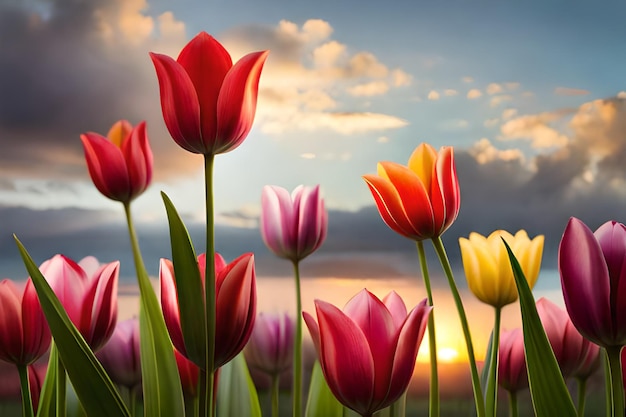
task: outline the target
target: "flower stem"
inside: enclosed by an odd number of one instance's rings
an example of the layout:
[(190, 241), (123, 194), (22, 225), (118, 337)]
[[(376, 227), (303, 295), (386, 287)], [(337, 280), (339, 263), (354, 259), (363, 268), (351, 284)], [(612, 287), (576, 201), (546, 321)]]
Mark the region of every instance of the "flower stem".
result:
[(454, 279), (449, 260), (442, 242), (441, 237), (437, 237), (432, 239), (433, 244), (438, 256), (446, 276), (457, 308), (463, 331), (466, 343), (469, 363), (470, 367), (475, 404), (477, 413), (477, 417), (481, 417), (485, 416), (485, 406), (476, 363), (471, 335), (463, 304), (457, 287)]
[(206, 326), (206, 341), (207, 351), (206, 362), (207, 366), (206, 373), (206, 388), (207, 406), (206, 415), (213, 417), (215, 410), (214, 396), (215, 348), (216, 317), (215, 260), (214, 237), (214, 218), (213, 195), (213, 178), (214, 156), (213, 154), (204, 155), (205, 175), (206, 228), (205, 273)]
[(609, 364), (608, 355), (605, 348), (602, 348), (603, 356), (604, 383), (605, 391), (605, 412), (607, 417), (610, 417), (612, 412), (611, 407), (612, 409), (612, 402), (611, 379), (611, 373)]
[(22, 400), (22, 413), (23, 417), (33, 417), (34, 413), (30, 391), (29, 381), (28, 376), (28, 365), (17, 365), (17, 367), (19, 374), (21, 386)]
[(271, 413), (272, 417), (279, 417), (279, 399), (280, 389), (279, 391), (280, 374), (275, 374), (270, 377), (272, 378), (271, 385)]
[[(438, 370), (437, 361), (437, 353), (435, 327), (434, 311), (431, 311), (428, 322), (429, 353), (430, 359), (430, 379), (429, 402), (429, 417), (438, 417), (440, 413), (439, 406)], [(428, 305), (433, 307), (434, 303), (428, 268), (425, 253), (424, 246), (422, 241), (417, 241), (416, 243), (424, 285), (427, 293)]]
[(497, 384), (498, 376), (498, 355), (501, 318), (501, 307), (495, 307), (494, 311), (495, 315), (492, 344), (491, 353), (489, 360), (488, 376), (486, 394), (486, 411), (488, 416), (495, 417), (497, 413), (497, 392), (498, 382)]
[(56, 417), (65, 417), (67, 413), (66, 410), (66, 371), (62, 361), (59, 354), (58, 358), (56, 378)]
[(584, 416), (585, 404), (586, 398), (586, 394), (587, 378), (577, 378), (577, 396), (578, 396), (577, 400), (578, 404), (577, 405), (578, 416)]
[(299, 262), (295, 260), (293, 263), (296, 292), (296, 329), (294, 337), (294, 353), (293, 376), (293, 417), (299, 417), (301, 413), (302, 378), (302, 314), (301, 291), (300, 279)]
[(610, 371), (612, 399), (612, 417), (620, 417), (624, 416), (624, 386), (622, 377), (621, 360), (621, 353), (622, 346), (612, 346), (606, 348)]
[(517, 392), (515, 391), (509, 391), (509, 417), (518, 417), (519, 413), (518, 406)]

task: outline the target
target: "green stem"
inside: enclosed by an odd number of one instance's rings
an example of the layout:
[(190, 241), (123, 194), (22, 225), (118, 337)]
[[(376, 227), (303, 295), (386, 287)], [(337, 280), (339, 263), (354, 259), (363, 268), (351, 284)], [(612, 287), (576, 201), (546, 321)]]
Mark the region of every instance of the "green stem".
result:
[(442, 242), (441, 237), (437, 237), (432, 239), (433, 244), (438, 256), (448, 281), (458, 312), (462, 327), (467, 348), (468, 358), (470, 366), (471, 376), (477, 415), (477, 417), (481, 417), (485, 416), (485, 405), (483, 400), (483, 396), (475, 358), (473, 345), (467, 319), (462, 301), (454, 279), (449, 260)]
[(21, 387), (22, 399), (22, 413), (23, 417), (33, 417), (34, 413), (30, 391), (29, 381), (28, 376), (28, 365), (16, 365), (19, 373)]
[(66, 410), (66, 371), (62, 361), (59, 354), (58, 358), (56, 379), (56, 417), (65, 417), (67, 413)]
[(206, 392), (207, 404), (206, 415), (213, 417), (215, 410), (214, 392), (215, 352), (216, 315), (215, 262), (214, 227), (213, 180), (214, 154), (204, 155), (205, 181), (206, 225), (205, 280), (206, 320), (206, 338), (207, 351), (206, 362), (207, 366), (206, 379)]
[(389, 410), (388, 417), (406, 417), (406, 406), (407, 392), (405, 391), (403, 395), (396, 401), (389, 406)]
[[(438, 372), (437, 359), (437, 353), (435, 327), (434, 311), (431, 311), (428, 322), (429, 351), (430, 361), (430, 379), (429, 402), (429, 417), (438, 417), (440, 413), (439, 404)], [(424, 246), (422, 241), (417, 241), (416, 243), (422, 275), (425, 287), (427, 293), (428, 305), (433, 307), (434, 303), (428, 268), (425, 253)]]
[(270, 392), (271, 400), (271, 413), (272, 417), (279, 417), (279, 399), (280, 389), (279, 391), (280, 374), (275, 374), (271, 376), (271, 394)]
[(578, 404), (577, 405), (578, 416), (584, 416), (585, 404), (586, 398), (586, 394), (587, 378), (577, 378), (577, 400)]
[(299, 262), (294, 260), (293, 264), (296, 290), (296, 329), (294, 337), (293, 391), (293, 417), (299, 417), (301, 413), (302, 377), (302, 316), (301, 290), (300, 281)]
[(610, 371), (612, 399), (612, 417), (624, 417), (624, 386), (622, 377), (621, 360), (621, 346), (612, 346), (606, 348)]
[[(197, 413), (193, 416), (202, 416), (206, 415), (207, 401), (208, 397), (205, 395), (197, 394), (198, 400), (198, 406)], [(207, 382), (206, 373), (203, 369), (199, 368), (199, 379), (197, 388), (197, 392), (202, 394), (206, 393), (206, 384)]]
[(199, 411), (199, 397), (198, 395), (192, 396), (185, 395), (184, 397), (185, 405), (185, 416), (191, 417), (193, 416), (197, 416)]
[(611, 373), (609, 364), (608, 355), (605, 348), (602, 348), (603, 356), (604, 381), (605, 391), (605, 412), (607, 417), (610, 417), (612, 412), (611, 407), (612, 409), (612, 405), (613, 399), (612, 401), (611, 380)]
[(486, 411), (488, 416), (495, 417), (497, 412), (497, 408), (498, 366), (498, 355), (501, 318), (501, 307), (495, 307), (494, 311), (495, 315), (491, 353), (489, 360), (489, 367), (486, 394)]
[(515, 391), (509, 391), (509, 417), (518, 417), (519, 413), (518, 406), (517, 392)]

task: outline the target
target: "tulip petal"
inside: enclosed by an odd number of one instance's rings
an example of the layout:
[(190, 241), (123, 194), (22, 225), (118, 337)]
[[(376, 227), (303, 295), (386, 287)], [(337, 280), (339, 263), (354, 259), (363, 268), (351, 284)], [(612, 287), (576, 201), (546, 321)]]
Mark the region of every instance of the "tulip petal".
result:
[(114, 144), (119, 148), (121, 148), (124, 141), (130, 134), (132, 130), (132, 125), (126, 120), (120, 120), (113, 125), (108, 132), (106, 137)]
[[(452, 147), (443, 147), (438, 156), (436, 163), (436, 184), (434, 181), (431, 196), (434, 214), (436, 218), (435, 222), (436, 226), (441, 224), (439, 232), (441, 234), (456, 220), (460, 207), (460, 189), (457, 176)], [(437, 192), (433, 189), (438, 188)]]
[(94, 184), (101, 193), (109, 198), (118, 201), (128, 201), (130, 184), (126, 162), (122, 153), (121, 149), (107, 139), (98, 134), (89, 132), (80, 136), (83, 146), (88, 169), (91, 177)]
[(366, 337), (357, 324), (336, 307), (320, 300), (316, 300), (315, 304), (319, 322), (320, 344), (319, 357), (329, 387), (338, 400), (361, 414), (371, 412), (371, 401), (374, 391), (375, 378), (374, 361)]
[(396, 190), (388, 180), (375, 175), (364, 175), (363, 178), (366, 182), (371, 192), (380, 215), (386, 225), (396, 232), (408, 238), (415, 238), (415, 232), (411, 224), (406, 217), (402, 204)]
[(71, 259), (61, 255), (55, 255), (54, 257), (44, 262), (40, 267), (40, 271), (44, 275), (50, 286), (66, 311), (71, 321), (77, 326), (81, 322), (83, 301), (88, 279), (85, 273), (79, 265)]
[(596, 238), (589, 228), (581, 221), (575, 218), (571, 218), (568, 223), (559, 246), (558, 262), (564, 299), (569, 316), (580, 333), (590, 340), (601, 345), (606, 344), (606, 339), (607, 327), (609, 327), (608, 334), (612, 334), (611, 323), (609, 273), (602, 250)]
[(232, 66), (231, 56), (219, 42), (206, 32), (200, 32), (180, 52), (177, 61), (187, 73), (195, 89), (198, 99), (200, 111), (201, 135), (205, 150), (212, 154), (211, 148), (216, 137), (218, 122), (218, 97), (227, 73)]
[(200, 105), (194, 85), (184, 68), (170, 57), (162, 54), (150, 53), (158, 77), (162, 110), (165, 123), (171, 136), (178, 145), (187, 150), (194, 153), (205, 153), (206, 149), (202, 142), (200, 119)]
[(10, 362), (15, 363), (21, 362), (23, 358), (21, 358), (24, 341), (24, 337), (22, 325), (22, 315), (21, 296), (18, 290), (12, 281), (5, 279), (0, 284), (0, 359)]
[(174, 269), (172, 262), (167, 259), (161, 258), (160, 263), (159, 275), (160, 279), (161, 301), (162, 310), (166, 326), (174, 347), (184, 355), (186, 355), (186, 351), (180, 321), (180, 315), (178, 309), (178, 301), (177, 292), (175, 284)]
[(262, 191), (262, 196), (261, 200), (262, 208), (262, 212), (260, 225), (262, 237), (267, 247), (278, 256), (290, 259), (295, 259), (296, 253), (294, 253), (296, 232), (296, 222), (294, 210), (289, 193), (284, 188), (273, 186), (265, 186)]
[(326, 225), (323, 214), (325, 214), (324, 203), (320, 196), (319, 184), (311, 189), (307, 188), (303, 190), (299, 200), (299, 205), (297, 224), (298, 229), (297, 234), (297, 253), (300, 260), (317, 250), (322, 243), (326, 233), (321, 232), (326, 230)]
[(256, 110), (259, 80), (263, 66), (270, 51), (263, 51), (248, 54), (239, 60), (226, 75), (217, 102), (217, 129), (214, 153), (223, 153), (233, 150), (241, 144), (248, 134), (252, 126)]
[(152, 177), (152, 173), (153, 157), (146, 132), (146, 124), (144, 120), (134, 128), (127, 140), (123, 143), (122, 150), (126, 161), (131, 193), (130, 197), (131, 199), (142, 193), (147, 188), (151, 181)]
[(402, 299), (396, 292), (392, 290), (391, 292), (384, 297), (383, 302), (391, 314), (396, 329), (398, 329), (402, 326), (406, 319), (407, 315), (407, 311), (405, 303)]
[(430, 145), (426, 143), (421, 143), (414, 151), (411, 155), (408, 162), (408, 168), (416, 174), (421, 179), (423, 184), (431, 184), (433, 179), (433, 174), (435, 171), (435, 166), (438, 156), (436, 150)]
[(83, 315), (88, 319), (88, 333), (91, 337), (89, 344), (95, 353), (110, 337), (114, 331), (117, 320), (117, 293), (120, 261), (116, 261), (111, 263), (103, 265), (95, 275), (91, 279), (95, 289), (92, 303), (85, 303), (86, 310)]
[(39, 302), (37, 294), (31, 279), (28, 279), (24, 290), (21, 309), (23, 333), (23, 342), (24, 346), (23, 353), (29, 355), (30, 359), (34, 360), (44, 354), (48, 349), (51, 339), (49, 328)]

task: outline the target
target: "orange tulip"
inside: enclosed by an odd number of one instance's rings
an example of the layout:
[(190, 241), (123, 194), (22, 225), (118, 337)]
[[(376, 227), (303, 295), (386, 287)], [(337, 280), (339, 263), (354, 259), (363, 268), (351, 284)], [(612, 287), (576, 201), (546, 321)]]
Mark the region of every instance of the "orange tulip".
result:
[(386, 161), (378, 163), (378, 175), (367, 175), (363, 176), (372, 193), (379, 212), (383, 220), (391, 229), (404, 236), (417, 241), (439, 237), (456, 219), (460, 206), (460, 191), (451, 147), (442, 147), (439, 153), (430, 145), (423, 143), (415, 149), (409, 160), (408, 166)]

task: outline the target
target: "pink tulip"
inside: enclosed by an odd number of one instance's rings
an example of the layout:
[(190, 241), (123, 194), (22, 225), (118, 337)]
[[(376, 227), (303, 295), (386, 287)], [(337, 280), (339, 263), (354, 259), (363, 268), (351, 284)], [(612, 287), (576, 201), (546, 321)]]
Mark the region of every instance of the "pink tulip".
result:
[(145, 122), (141, 122), (134, 129), (125, 119), (114, 124), (106, 138), (96, 133), (89, 132), (81, 135), (84, 151), (89, 173), (97, 189), (105, 196), (113, 200), (127, 203), (144, 192), (150, 184), (152, 179), (153, 157), (147, 136)]
[(571, 377), (584, 380), (588, 378), (600, 368), (601, 360), (601, 351), (599, 346), (593, 343), (589, 342), (589, 348), (585, 357), (582, 362), (580, 366), (574, 373)]
[(62, 255), (56, 255), (41, 265), (40, 270), (47, 280), (72, 321), (91, 348), (95, 352), (106, 343), (114, 331), (117, 320), (117, 289), (119, 273), (119, 261), (100, 265), (95, 257), (86, 257), (78, 263)]
[(184, 356), (176, 349), (174, 349), (175, 357), (179, 373), (182, 388), (184, 395), (193, 398), (198, 395), (199, 369), (195, 364)]
[[(256, 312), (256, 283), (254, 263), (254, 255), (250, 253), (242, 255), (227, 265), (222, 256), (216, 253), (215, 258), (216, 290), (216, 321), (214, 371), (235, 357), (245, 346), (253, 329)], [(161, 301), (164, 318), (174, 346), (187, 357), (184, 341), (182, 334), (173, 265), (171, 261), (166, 259), (161, 259), (160, 266)], [(205, 253), (197, 257), (203, 285), (205, 281)], [(204, 367), (205, 363), (201, 363), (197, 366)]]
[[(16, 366), (0, 360), (0, 401), (4, 402), (21, 401), (20, 377)], [(31, 397), (34, 411), (37, 411), (42, 386), (47, 370), (47, 360), (45, 358), (28, 366), (28, 375)]]
[(523, 334), (522, 329), (517, 328), (512, 330), (502, 330), (500, 337), (498, 369), (498, 383), (509, 392), (516, 392), (529, 386), (526, 367)]
[(39, 302), (36, 291), (30, 279), (27, 280), (23, 291), (19, 290), (11, 280), (5, 279), (0, 284), (0, 359), (18, 365), (26, 365), (30, 364), (39, 358), (48, 350), (51, 339), (50, 332)]
[(256, 109), (259, 78), (269, 51), (251, 53), (243, 57), (233, 66), (230, 55), (219, 42), (204, 31), (197, 35), (184, 47), (176, 61), (166, 55), (150, 53), (158, 77), (163, 115), (167, 128), (177, 144), (188, 151), (201, 154), (218, 154), (233, 150), (242, 143), (251, 129)]
[(560, 244), (558, 261), (562, 288), (567, 311), (574, 325), (585, 338), (603, 347), (620, 347), (626, 344), (626, 269), (623, 264), (626, 257), (626, 228), (623, 224), (611, 221), (605, 223), (593, 233), (583, 222), (575, 218), (571, 218), (567, 225)]
[(408, 314), (404, 303), (398, 294), (392, 291), (381, 301), (368, 291), (364, 289), (349, 301), (344, 308), (343, 312), (336, 307), (323, 301), (315, 300), (318, 322), (309, 314), (304, 311), (303, 315), (316, 348), (325, 378), (333, 394), (343, 405), (367, 417), (396, 401), (406, 390), (411, 379), (417, 354), (432, 307), (428, 306), (426, 298), (421, 302)]
[(550, 301), (542, 297), (536, 303), (537, 310), (549, 341), (564, 378), (568, 378), (574, 374), (586, 359), (589, 350), (592, 343), (585, 339), (576, 329), (572, 323), (566, 311), (560, 308)]
[(300, 261), (318, 249), (326, 238), (327, 226), (327, 213), (324, 207), (324, 200), (320, 196), (319, 185), (312, 188), (301, 186), (296, 187), (291, 195), (283, 188), (275, 186), (264, 186), (262, 193), (262, 209), (260, 225), (262, 237), (267, 247), (278, 256), (296, 262)]
[(113, 382), (120, 385), (131, 389), (141, 384), (140, 342), (139, 323), (138, 318), (132, 318), (118, 323), (110, 339), (100, 350), (97, 354), (97, 357)]
[(290, 318), (288, 314), (276, 315), (259, 313), (256, 319), (254, 327), (249, 341), (244, 351), (245, 357), (249, 366), (260, 370), (265, 373), (275, 376), (290, 368), (293, 358), (293, 343), (295, 328), (295, 322)]

